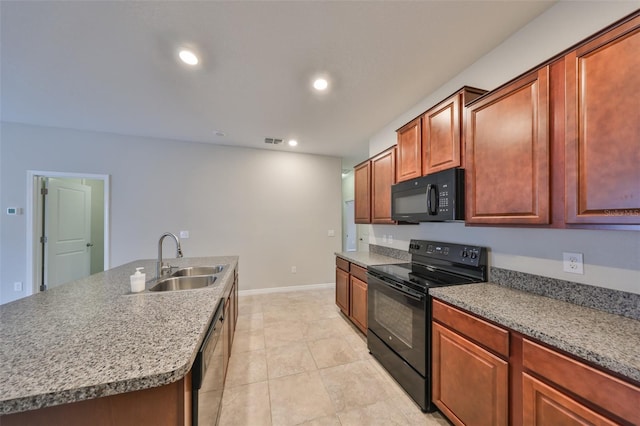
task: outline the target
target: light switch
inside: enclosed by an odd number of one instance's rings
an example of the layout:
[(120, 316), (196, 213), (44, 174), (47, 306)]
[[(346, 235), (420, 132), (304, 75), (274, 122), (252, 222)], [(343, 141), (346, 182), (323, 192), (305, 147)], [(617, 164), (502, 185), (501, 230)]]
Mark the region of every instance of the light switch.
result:
[(328, 230), (328, 237), (334, 237), (335, 235), (335, 231), (333, 229), (329, 229), (331, 230)]

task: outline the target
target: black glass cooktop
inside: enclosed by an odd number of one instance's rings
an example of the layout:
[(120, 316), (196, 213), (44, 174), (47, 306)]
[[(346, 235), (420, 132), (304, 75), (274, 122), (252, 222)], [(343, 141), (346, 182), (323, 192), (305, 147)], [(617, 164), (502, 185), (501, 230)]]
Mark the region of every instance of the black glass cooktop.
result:
[(472, 283), (478, 281), (468, 277), (427, 266), (414, 263), (405, 263), (401, 264), (388, 264), (369, 266), (369, 271), (374, 271), (390, 279), (403, 282), (416, 284), (423, 288), (430, 287), (452, 285)]

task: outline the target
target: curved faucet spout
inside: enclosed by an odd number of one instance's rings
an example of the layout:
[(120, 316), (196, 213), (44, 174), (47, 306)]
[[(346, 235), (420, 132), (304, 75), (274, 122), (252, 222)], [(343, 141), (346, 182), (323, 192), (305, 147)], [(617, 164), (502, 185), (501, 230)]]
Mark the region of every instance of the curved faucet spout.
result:
[(165, 232), (160, 238), (158, 244), (158, 258), (156, 268), (156, 278), (161, 278), (165, 266), (163, 262), (162, 247), (163, 242), (165, 237), (171, 237), (175, 241), (177, 249), (176, 258), (182, 258), (183, 255), (179, 238), (174, 234), (169, 232)]

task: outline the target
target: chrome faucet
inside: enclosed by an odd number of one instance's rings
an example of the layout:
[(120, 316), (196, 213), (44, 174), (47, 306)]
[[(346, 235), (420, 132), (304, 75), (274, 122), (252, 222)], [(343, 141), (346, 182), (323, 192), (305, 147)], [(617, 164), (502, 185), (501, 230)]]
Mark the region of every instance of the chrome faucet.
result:
[(165, 232), (160, 238), (158, 244), (158, 258), (156, 268), (156, 278), (160, 278), (162, 275), (164, 270), (167, 269), (170, 271), (171, 267), (167, 265), (166, 267), (163, 262), (162, 250), (162, 246), (164, 238), (168, 236), (173, 238), (176, 243), (177, 249), (176, 258), (182, 258), (183, 254), (181, 248), (180, 240), (178, 238), (175, 234), (169, 232)]

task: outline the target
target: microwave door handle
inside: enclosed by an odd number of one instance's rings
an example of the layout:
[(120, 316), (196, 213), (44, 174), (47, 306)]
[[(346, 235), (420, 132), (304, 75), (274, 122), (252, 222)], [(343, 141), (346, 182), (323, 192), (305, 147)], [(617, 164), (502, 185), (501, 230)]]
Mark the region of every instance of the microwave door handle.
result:
[(437, 186), (433, 184), (428, 184), (426, 193), (427, 201), (427, 213), (430, 215), (437, 215), (438, 197)]

